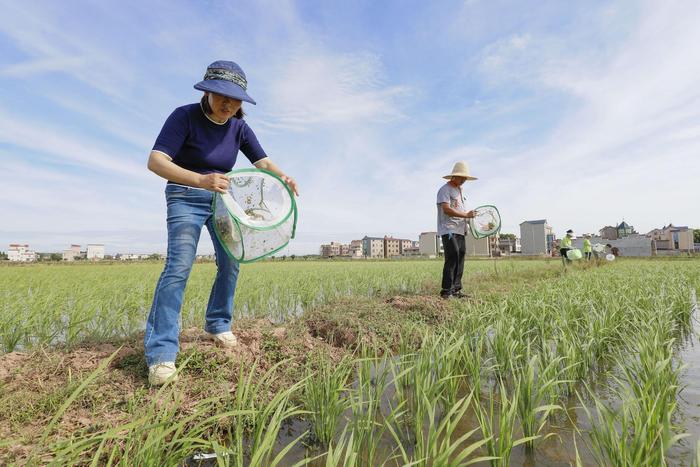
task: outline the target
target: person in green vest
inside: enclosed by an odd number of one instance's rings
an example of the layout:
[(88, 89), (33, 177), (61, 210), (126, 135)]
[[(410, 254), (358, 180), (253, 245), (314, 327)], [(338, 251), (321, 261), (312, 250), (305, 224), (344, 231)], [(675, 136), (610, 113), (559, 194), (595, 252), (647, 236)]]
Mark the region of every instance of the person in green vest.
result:
[(587, 233), (584, 237), (583, 242), (583, 250), (584, 256), (586, 260), (590, 261), (592, 256), (592, 249), (591, 240), (590, 242), (591, 235)]
[(562, 261), (565, 265), (572, 262), (567, 256), (567, 252), (572, 249), (573, 230), (568, 229), (565, 236), (561, 239), (560, 244), (560, 253), (562, 257)]

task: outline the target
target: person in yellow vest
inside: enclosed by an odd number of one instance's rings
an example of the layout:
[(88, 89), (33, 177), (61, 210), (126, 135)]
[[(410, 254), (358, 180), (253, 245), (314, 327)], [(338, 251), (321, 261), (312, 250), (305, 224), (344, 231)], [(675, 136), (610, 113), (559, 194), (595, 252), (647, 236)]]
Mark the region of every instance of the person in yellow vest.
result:
[(560, 244), (560, 252), (564, 266), (567, 263), (571, 263), (571, 260), (567, 256), (567, 252), (572, 249), (573, 230), (568, 229), (565, 236), (561, 239)]
[(591, 235), (587, 233), (584, 237), (583, 244), (583, 250), (584, 256), (589, 262), (591, 259), (593, 250), (592, 249), (591, 240), (590, 242)]

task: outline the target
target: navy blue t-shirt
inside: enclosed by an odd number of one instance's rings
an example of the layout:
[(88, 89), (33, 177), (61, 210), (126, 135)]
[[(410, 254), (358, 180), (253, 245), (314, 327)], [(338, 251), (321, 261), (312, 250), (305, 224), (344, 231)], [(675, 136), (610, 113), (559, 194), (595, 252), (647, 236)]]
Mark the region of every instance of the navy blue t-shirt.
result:
[(243, 119), (231, 118), (224, 124), (218, 124), (212, 121), (205, 115), (202, 106), (198, 103), (179, 107), (173, 111), (164, 124), (152, 150), (163, 152), (169, 156), (175, 164), (188, 170), (203, 174), (215, 172), (224, 173), (229, 172), (236, 162), (238, 151), (241, 150), (252, 164), (266, 157), (266, 155), (252, 130)]

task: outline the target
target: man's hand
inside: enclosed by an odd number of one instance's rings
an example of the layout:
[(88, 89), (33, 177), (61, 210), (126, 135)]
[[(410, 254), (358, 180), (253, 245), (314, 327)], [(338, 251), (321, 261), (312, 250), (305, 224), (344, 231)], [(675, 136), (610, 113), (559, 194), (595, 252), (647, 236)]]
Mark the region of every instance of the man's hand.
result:
[(467, 212), (465, 216), (463, 217), (470, 219), (468, 218), (472, 218), (476, 217), (476, 212), (474, 210), (470, 210), (472, 211)]
[(204, 189), (215, 192), (224, 193), (228, 190), (230, 182), (228, 177), (223, 174), (217, 173), (211, 173), (207, 174), (201, 174), (199, 177), (197, 186)]

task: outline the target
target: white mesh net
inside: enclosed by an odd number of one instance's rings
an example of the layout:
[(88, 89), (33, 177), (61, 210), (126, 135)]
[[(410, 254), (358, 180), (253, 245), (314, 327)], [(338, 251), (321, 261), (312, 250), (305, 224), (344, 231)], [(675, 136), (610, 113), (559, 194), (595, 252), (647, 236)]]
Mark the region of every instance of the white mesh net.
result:
[(475, 208), (476, 216), (470, 219), (470, 228), (472, 233), (475, 238), (483, 238), (491, 236), (499, 232), (501, 225), (501, 221), (500, 214), (495, 206), (489, 205), (486, 205)]
[(215, 233), (231, 257), (241, 262), (251, 262), (279, 251), (294, 237), (297, 217), (296, 205), (292, 193), (284, 182), (276, 176), (268, 172), (256, 169), (240, 169), (227, 174), (230, 180), (229, 190), (223, 194), (217, 193), (214, 198), (213, 205)]

